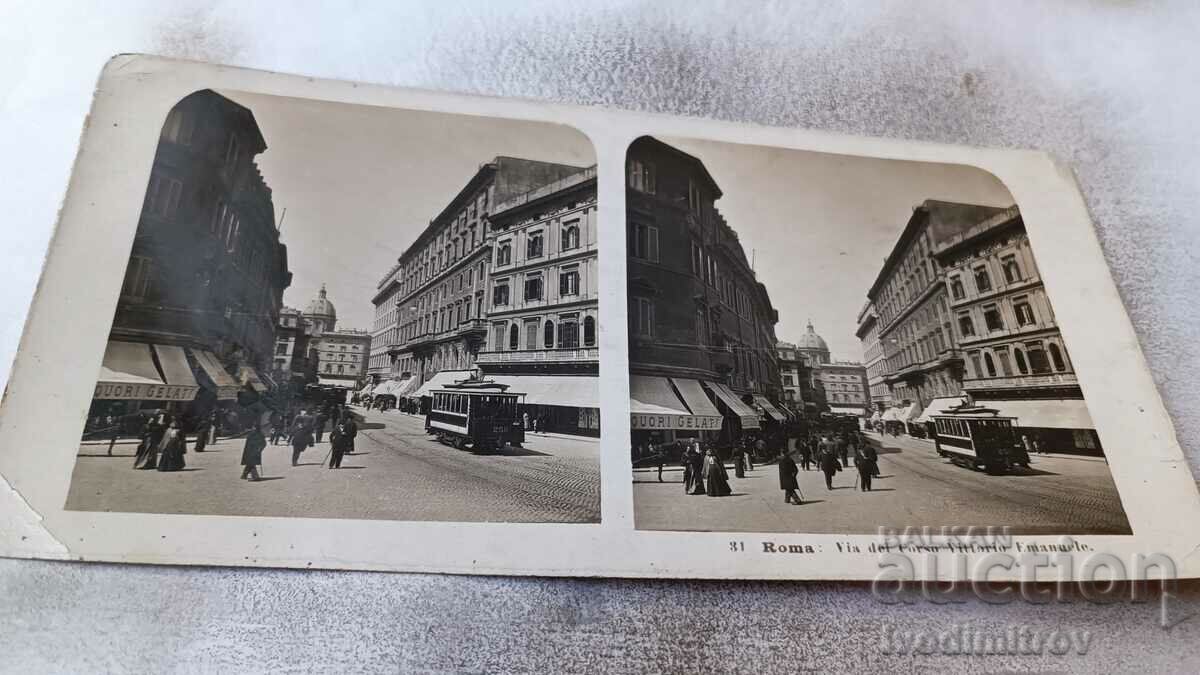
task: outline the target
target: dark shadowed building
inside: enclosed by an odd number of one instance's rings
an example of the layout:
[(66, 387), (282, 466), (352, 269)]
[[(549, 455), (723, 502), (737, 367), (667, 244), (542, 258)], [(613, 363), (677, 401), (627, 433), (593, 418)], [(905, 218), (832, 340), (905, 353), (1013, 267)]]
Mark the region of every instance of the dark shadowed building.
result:
[(286, 250), (277, 231), (271, 193), (253, 158), (267, 147), (250, 110), (206, 89), (185, 97), (171, 110), (162, 129), (95, 396), (93, 414), (123, 412), (140, 407), (169, 407), (193, 415), (235, 397), (244, 386), (263, 394), (268, 389), (283, 291), (291, 282)]

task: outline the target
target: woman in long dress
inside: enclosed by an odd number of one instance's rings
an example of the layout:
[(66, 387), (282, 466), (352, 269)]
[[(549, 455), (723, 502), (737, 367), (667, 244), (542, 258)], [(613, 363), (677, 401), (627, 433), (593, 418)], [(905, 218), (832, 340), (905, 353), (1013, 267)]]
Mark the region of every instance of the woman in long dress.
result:
[(184, 458), (186, 450), (185, 438), (176, 421), (172, 421), (163, 437), (159, 447), (159, 458), (157, 470), (161, 472), (179, 471), (185, 468), (186, 464)]
[(733, 492), (729, 486), (727, 473), (723, 463), (713, 450), (709, 449), (704, 457), (703, 473), (706, 485), (706, 494), (711, 497), (729, 496)]
[(686, 465), (685, 490), (688, 495), (706, 495), (704, 475), (704, 454), (700, 451), (698, 443), (693, 443), (689, 448), (684, 458)]
[(143, 429), (135, 460), (134, 468), (142, 470), (154, 470), (157, 466), (159, 446), (165, 430), (157, 416), (151, 418), (145, 425)]

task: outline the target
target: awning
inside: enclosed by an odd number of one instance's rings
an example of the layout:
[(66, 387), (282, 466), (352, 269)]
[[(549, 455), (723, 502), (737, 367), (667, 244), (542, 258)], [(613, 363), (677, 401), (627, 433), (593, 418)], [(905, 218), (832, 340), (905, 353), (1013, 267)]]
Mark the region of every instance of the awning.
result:
[(946, 410), (961, 405), (965, 400), (961, 397), (942, 397), (938, 398), (934, 398), (915, 421), (919, 423), (924, 423), (930, 421), (932, 415), (942, 414)]
[(239, 370), (239, 379), (243, 387), (248, 386), (260, 394), (267, 392), (267, 387), (257, 373), (254, 368), (248, 366), (242, 365)]
[(579, 375), (495, 375), (485, 378), (500, 384), (507, 385), (513, 393), (525, 393), (524, 404), (583, 408), (599, 408), (599, 381), (597, 376)]
[(693, 426), (686, 428), (701, 430), (719, 430), (724, 419), (717, 407), (711, 401), (699, 381), (685, 378), (669, 378), (672, 384), (682, 400), (692, 414), (692, 419)]
[(898, 408), (889, 408), (881, 415), (881, 421), (897, 421), (898, 417), (897, 418)]
[(411, 397), (412, 393), (418, 388), (417, 378), (411, 376), (400, 379), (392, 394), (399, 398), (402, 397)]
[(753, 399), (766, 413), (770, 417), (779, 422), (785, 422), (787, 418), (785, 414), (780, 411), (762, 394), (752, 394)]
[(1020, 427), (1070, 429), (1096, 429), (1085, 402), (1081, 399), (1052, 399), (1048, 400), (977, 400), (976, 404), (999, 410), (999, 416), (1015, 417), (1014, 425)]
[(740, 400), (725, 384), (711, 382), (707, 384), (713, 392), (739, 419), (744, 429), (760, 429), (759, 414)]
[(921, 409), (917, 403), (912, 403), (907, 406), (898, 409), (897, 416), (898, 421), (914, 421), (921, 413)]
[(361, 395), (370, 395), (374, 389), (377, 384), (369, 382), (358, 392)]
[(876, 410), (872, 415), (870, 419), (871, 419), (872, 422), (876, 422), (880, 421), (881, 417), (881, 415), (880, 411)]
[(421, 385), (416, 391), (411, 394), (405, 394), (410, 397), (417, 398), (425, 396), (429, 396), (434, 389), (439, 389), (445, 385), (468, 379), (471, 377), (473, 371), (467, 370), (444, 370), (439, 372)]
[(154, 350), (157, 354), (160, 367), (167, 385), (174, 387), (186, 388), (189, 392), (184, 399), (173, 399), (177, 400), (189, 400), (194, 398), (199, 387), (186, 355), (182, 347), (166, 345), (155, 345)]
[(332, 378), (318, 377), (318, 385), (323, 386), (329, 386), (348, 389), (352, 389), (354, 384), (353, 380), (340, 380)]
[(195, 388), (169, 386), (162, 378), (155, 365), (149, 344), (109, 341), (106, 347), (93, 398), (103, 400), (190, 400), (195, 394)]
[(238, 391), (242, 387), (229, 374), (216, 357), (211, 352), (203, 350), (192, 350), (193, 355), (201, 368), (216, 387), (216, 399), (221, 400), (235, 399)]
[(860, 406), (830, 406), (830, 411), (835, 414), (850, 415), (861, 417), (864, 416), (864, 408)]
[(385, 380), (374, 387), (372, 395), (376, 397), (383, 396), (396, 396), (396, 391), (409, 382), (411, 378), (407, 378), (403, 381), (391, 380)]
[(689, 430), (720, 429), (721, 418), (701, 415), (694, 415), (676, 392), (669, 379), (665, 377), (655, 376), (632, 375), (630, 379), (630, 396), (631, 430)]

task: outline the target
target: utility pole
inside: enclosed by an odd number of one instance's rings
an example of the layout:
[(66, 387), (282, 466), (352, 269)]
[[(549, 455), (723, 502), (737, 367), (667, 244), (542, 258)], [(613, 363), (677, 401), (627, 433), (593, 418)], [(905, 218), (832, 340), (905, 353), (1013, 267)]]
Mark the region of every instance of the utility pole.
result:
[(277, 225), (277, 231), (281, 232), (283, 223), (286, 216), (287, 206), (282, 209), (281, 215), (279, 221)]

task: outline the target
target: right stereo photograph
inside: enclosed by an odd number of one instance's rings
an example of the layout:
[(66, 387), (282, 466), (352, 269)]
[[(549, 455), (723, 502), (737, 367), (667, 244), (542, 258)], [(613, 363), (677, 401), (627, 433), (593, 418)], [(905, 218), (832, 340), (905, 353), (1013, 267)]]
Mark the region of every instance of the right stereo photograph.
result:
[(878, 159), (679, 138), (644, 136), (631, 143), (626, 158), (627, 269), (632, 477), (636, 528), (648, 530), (874, 534), (881, 529), (1003, 527), (1013, 534), (1132, 534), (1035, 258), (1019, 206), (1005, 186), (989, 173), (969, 166)]

